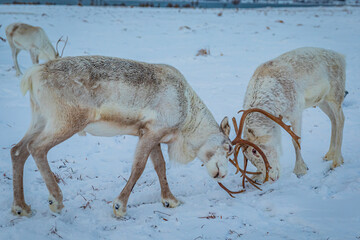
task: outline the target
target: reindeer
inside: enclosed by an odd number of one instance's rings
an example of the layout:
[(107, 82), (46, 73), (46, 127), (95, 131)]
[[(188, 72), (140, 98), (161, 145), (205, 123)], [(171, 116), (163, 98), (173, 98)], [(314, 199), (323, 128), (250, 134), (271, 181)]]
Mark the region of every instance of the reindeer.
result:
[[(331, 136), (330, 147), (323, 160), (332, 161), (332, 169), (340, 165), (344, 162), (341, 151), (344, 122), (344, 114), (341, 106), (345, 96), (345, 60), (343, 55), (326, 49), (305, 47), (293, 50), (263, 64), (257, 68), (248, 85), (244, 102), (244, 109), (259, 108), (279, 117), (275, 120), (279, 123), (283, 118), (289, 120), (296, 135), (300, 136), (301, 132), (302, 111), (307, 108), (319, 106), (322, 111), (328, 116), (331, 122)], [(245, 121), (244, 138), (258, 145), (267, 157), (271, 167), (269, 174), (270, 179), (274, 181), (279, 178), (280, 170), (279, 158), (281, 153), (281, 138), (280, 127), (269, 118), (262, 114), (253, 111)], [(265, 166), (258, 151), (252, 147), (248, 147), (245, 152), (246, 157), (253, 163), (262, 174), (255, 176), (253, 180), (263, 181), (265, 176)], [(293, 142), (296, 154), (296, 159), (294, 172), (298, 177), (307, 173), (308, 168), (302, 157), (297, 139), (293, 136)]]
[(57, 41), (56, 48), (56, 52), (45, 32), (42, 28), (33, 26), (27, 24), (21, 23), (14, 23), (7, 26), (6, 30), (6, 34), (12, 53), (12, 57), (14, 62), (16, 73), (16, 77), (22, 74), (19, 67), (17, 59), (17, 55), (21, 50), (25, 50), (30, 52), (31, 59), (33, 64), (39, 64), (39, 58), (47, 61), (62, 57), (64, 49), (66, 45), (66, 41), (61, 55), (59, 55), (58, 49), (58, 43), (63, 40), (61, 38)]
[(210, 176), (216, 180), (222, 180), (227, 175), (228, 154), (232, 149), (229, 137), (230, 127), (226, 116), (219, 126), (206, 106), (196, 94), (179, 71), (171, 66), (160, 64), (151, 64), (110, 57), (96, 56), (80, 56), (56, 59), (40, 65), (35, 65), (26, 72), (21, 81), (21, 88), (24, 95), (29, 91), (32, 114), (32, 119), (29, 129), (21, 141), (12, 148), (14, 202), (11, 211), (17, 215), (31, 215), (31, 208), (25, 203), (23, 189), (23, 172), (24, 164), (30, 153), (33, 157), (49, 191), (49, 207), (54, 212), (60, 212), (63, 207), (63, 196), (47, 161), (47, 151), (80, 131), (97, 136), (134, 135), (139, 137), (130, 177), (119, 196), (113, 202), (113, 209), (116, 217), (125, 216), (127, 202), (132, 189), (144, 170), (149, 155), (159, 179), (161, 188), (161, 201), (165, 207), (176, 207), (180, 202), (172, 195), (167, 181), (165, 163), (160, 144), (164, 143), (168, 145), (168, 152), (170, 160), (186, 164), (197, 157), (204, 163)]

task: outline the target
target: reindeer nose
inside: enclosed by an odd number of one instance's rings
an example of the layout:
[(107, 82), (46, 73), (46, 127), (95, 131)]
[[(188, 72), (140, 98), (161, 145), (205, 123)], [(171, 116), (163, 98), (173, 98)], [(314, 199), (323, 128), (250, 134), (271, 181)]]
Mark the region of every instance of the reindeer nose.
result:
[(216, 164), (217, 170), (216, 174), (213, 176), (213, 178), (218, 179), (222, 179), (226, 177), (227, 173), (226, 172), (222, 174), (221, 172), (220, 174), (220, 169), (218, 165), (219, 164)]
[(220, 171), (219, 171), (215, 174), (216, 175), (212, 177), (216, 179), (221, 179), (225, 178), (227, 174), (226, 173), (224, 174), (220, 174)]
[(226, 177), (227, 173), (223, 173), (225, 174), (219, 176), (220, 179), (222, 179)]

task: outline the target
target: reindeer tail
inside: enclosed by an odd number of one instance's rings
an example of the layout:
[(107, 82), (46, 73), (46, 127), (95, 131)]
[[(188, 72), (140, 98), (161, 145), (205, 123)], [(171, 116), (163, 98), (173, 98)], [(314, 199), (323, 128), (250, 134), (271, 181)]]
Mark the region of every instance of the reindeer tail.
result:
[(26, 72), (22, 78), (20, 86), (22, 94), (25, 96), (27, 92), (28, 91), (32, 92), (32, 77), (36, 74), (41, 70), (42, 66), (38, 65), (34, 65), (26, 71)]

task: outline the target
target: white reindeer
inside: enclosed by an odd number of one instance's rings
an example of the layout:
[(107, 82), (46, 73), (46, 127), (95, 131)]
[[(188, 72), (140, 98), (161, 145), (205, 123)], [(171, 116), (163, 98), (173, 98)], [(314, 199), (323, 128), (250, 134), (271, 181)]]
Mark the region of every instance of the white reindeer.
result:
[[(341, 105), (344, 99), (345, 87), (345, 60), (343, 56), (333, 51), (317, 48), (306, 47), (293, 50), (263, 64), (257, 68), (248, 85), (244, 102), (244, 109), (260, 108), (276, 116), (282, 116), (290, 122), (295, 133), (300, 137), (301, 131), (302, 111), (307, 108), (318, 106), (331, 119), (331, 141), (329, 150), (323, 160), (332, 160), (332, 169), (344, 163), (341, 150), (344, 122), (344, 117)], [(280, 127), (274, 122), (260, 113), (251, 113), (245, 121), (244, 138), (258, 145), (266, 155), (272, 168), (269, 173), (270, 179), (274, 181), (278, 179), (280, 172), (279, 158), (281, 153), (281, 137)], [(265, 166), (258, 152), (250, 146), (244, 153), (262, 174), (257, 176), (255, 180), (263, 181), (265, 174)], [(299, 147), (293, 139), (296, 156), (294, 172), (297, 176), (305, 175), (308, 169), (302, 158)]]
[(232, 146), (228, 137), (230, 128), (226, 117), (219, 126), (208, 109), (188, 84), (181, 73), (170, 65), (150, 64), (116, 58), (97, 56), (82, 56), (56, 59), (40, 65), (35, 65), (22, 77), (21, 88), (24, 95), (29, 90), (32, 113), (30, 128), (20, 142), (12, 148), (14, 202), (12, 209), (13, 213), (19, 215), (30, 215), (31, 208), (25, 203), (23, 189), (23, 168), (26, 160), (31, 153), (50, 193), (49, 199), (50, 209), (58, 213), (63, 207), (61, 191), (50, 169), (47, 159), (47, 153), (51, 148), (82, 131), (98, 136), (113, 136), (123, 134), (139, 136), (130, 178), (121, 193), (113, 202), (114, 214), (119, 217), (125, 215), (127, 202), (132, 189), (145, 168), (149, 155), (160, 180), (162, 202), (165, 207), (175, 207), (180, 203), (170, 191), (166, 177), (164, 160), (159, 143), (167, 143), (170, 160), (187, 163), (197, 157), (204, 162), (210, 176), (218, 181), (226, 176), (228, 162), (227, 155)]
[[(19, 67), (17, 59), (17, 55), (21, 50), (25, 50), (30, 52), (31, 59), (33, 64), (39, 63), (39, 58), (47, 61), (55, 59), (59, 57), (59, 53), (57, 49), (55, 50), (43, 29), (39, 27), (37, 27), (22, 23), (14, 23), (7, 26), (6, 30), (6, 34), (12, 53), (12, 57), (14, 62), (16, 73), (16, 77), (22, 74)], [(60, 38), (57, 43), (56, 48), (58, 44), (61, 40)]]

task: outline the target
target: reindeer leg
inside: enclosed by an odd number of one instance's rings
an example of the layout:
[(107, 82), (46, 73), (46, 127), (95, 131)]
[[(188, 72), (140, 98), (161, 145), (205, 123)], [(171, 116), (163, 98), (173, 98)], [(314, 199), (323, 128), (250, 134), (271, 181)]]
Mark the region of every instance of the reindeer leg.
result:
[(38, 64), (39, 63), (38, 56), (38, 55), (35, 50), (30, 50), (30, 54), (31, 58), (33, 64)]
[(13, 59), (14, 65), (16, 72), (16, 76), (20, 76), (22, 74), (19, 67), (17, 59), (18, 54), (20, 51), (21, 50), (17, 48), (12, 44), (10, 44), (11, 49), (12, 53), (12, 57)]
[(332, 169), (340, 165), (344, 162), (341, 152), (342, 141), (343, 135), (344, 120), (344, 116), (341, 105), (334, 103), (325, 101), (318, 106), (324, 111), (329, 118), (331, 122), (331, 136), (330, 145), (329, 149), (324, 158), (324, 160), (328, 161), (333, 160)]
[[(303, 159), (301, 155), (301, 151), (299, 147), (295, 141), (293, 140), (292, 140), (295, 150), (296, 155), (296, 159), (295, 166), (293, 172), (299, 177), (306, 174), (308, 169), (308, 168)], [(291, 124), (293, 128), (295, 134), (300, 137), (301, 135), (301, 128), (302, 116), (298, 116), (300, 117), (296, 117), (294, 121), (291, 122)], [(299, 141), (300, 143), (300, 138)]]
[(160, 144), (157, 144), (152, 150), (150, 157), (153, 163), (156, 172), (158, 176), (161, 188), (161, 195), (162, 199), (161, 200), (164, 206), (164, 207), (168, 207), (172, 208), (177, 207), (180, 203), (173, 195), (170, 190), (167, 180), (166, 175), (166, 170), (165, 161), (162, 153)]
[(48, 151), (53, 147), (64, 141), (74, 135), (77, 131), (66, 126), (62, 126), (58, 123), (57, 127), (51, 127), (47, 126), (42, 132), (29, 143), (28, 148), (35, 161), (36, 164), (44, 180), (49, 192), (49, 198), (48, 198), (50, 210), (54, 212), (59, 213), (64, 206), (62, 202), (63, 198), (62, 193), (56, 181), (48, 163), (47, 156)]
[[(13, 170), (13, 187), (14, 201), (12, 206), (12, 210), (13, 214), (23, 216), (31, 216), (31, 208), (25, 203), (23, 187), (23, 175), (24, 165), (29, 156), (28, 145), (31, 140), (35, 137), (39, 135), (42, 130), (44, 126), (43, 122), (40, 120), (40, 116), (35, 112), (33, 111), (32, 117), (32, 122), (27, 132), (20, 142), (14, 146), (11, 150), (11, 154)], [(38, 122), (38, 124), (34, 123)]]
[(141, 136), (140, 135), (139, 141), (136, 148), (135, 156), (130, 177), (120, 195), (114, 200), (113, 205), (113, 210), (116, 217), (123, 217), (126, 213), (127, 202), (131, 192), (137, 181), (143, 172), (146, 165), (147, 160), (152, 150), (159, 142), (160, 138), (155, 136), (149, 132), (148, 132)]
[(322, 111), (328, 116), (331, 122), (331, 135), (330, 146), (328, 151), (325, 155), (323, 159), (326, 161), (329, 161), (333, 159), (335, 154), (336, 138), (336, 120), (333, 112), (327, 101), (323, 101), (319, 106)]
[(25, 216), (31, 216), (31, 208), (25, 202), (23, 187), (23, 172), (25, 163), (29, 156), (29, 152), (27, 148), (28, 144), (32, 137), (38, 135), (39, 133), (34, 132), (32, 128), (23, 138), (22, 140), (11, 149), (11, 154), (13, 170), (13, 189), (14, 201), (12, 207), (12, 213), (16, 215)]

